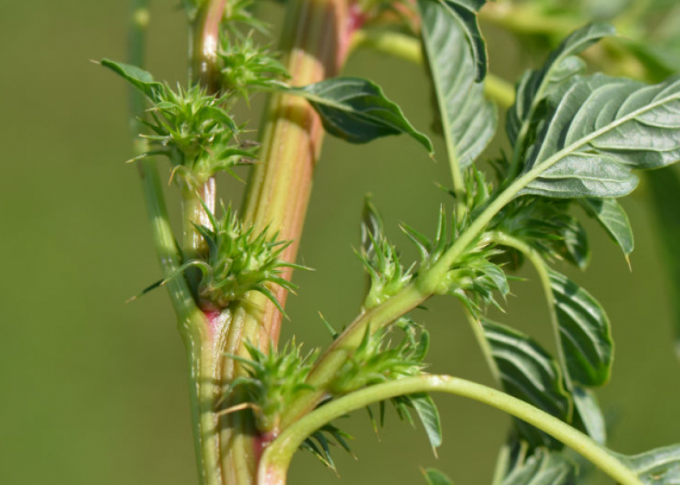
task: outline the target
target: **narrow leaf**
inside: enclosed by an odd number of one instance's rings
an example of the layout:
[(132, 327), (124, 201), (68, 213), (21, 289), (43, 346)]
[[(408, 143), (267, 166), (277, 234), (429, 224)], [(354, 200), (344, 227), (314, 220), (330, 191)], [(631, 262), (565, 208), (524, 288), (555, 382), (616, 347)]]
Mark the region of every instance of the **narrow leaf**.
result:
[(589, 387), (602, 385), (608, 381), (611, 371), (613, 356), (613, 345), (609, 320), (600, 304), (587, 292), (563, 275), (551, 270), (550, 275), (551, 288), (555, 301), (555, 309), (559, 326), (560, 344), (566, 360), (567, 371), (572, 381)]
[(508, 111), (506, 127), (510, 141), (514, 145), (525, 124), (529, 124), (540, 102), (561, 85), (570, 78), (585, 71), (585, 63), (580, 59), (574, 56), (604, 37), (614, 35), (615, 31), (613, 27), (604, 23), (597, 23), (587, 25), (577, 30), (567, 37), (550, 55), (545, 64), (541, 69), (529, 71), (524, 75), (517, 87), (516, 94), (516, 101), (512, 108)]
[(143, 93), (150, 99), (154, 101), (158, 101), (159, 95), (164, 88), (162, 84), (155, 81), (152, 75), (148, 72), (138, 67), (124, 63), (120, 63), (107, 59), (102, 59), (101, 65), (111, 70), (125, 79), (133, 85)]
[(592, 76), (577, 76), (554, 92), (547, 100), (548, 115), (538, 129), (535, 142), (528, 151), (525, 172), (530, 180), (523, 192), (556, 197), (617, 197), (625, 195), (634, 189), (637, 181), (631, 170), (659, 168), (680, 160), (680, 78), (676, 77), (658, 85), (649, 85), (623, 78), (616, 78), (597, 74)]
[(637, 473), (641, 481), (646, 485), (680, 485), (680, 445), (674, 445), (631, 456), (627, 456), (616, 454), (626, 465)]
[(427, 485), (453, 485), (453, 482), (445, 475), (440, 471), (432, 468), (422, 471), (425, 478)]
[(446, 12), (454, 18), (461, 26), (465, 34), (474, 61), (475, 77), (475, 81), (480, 82), (485, 78), (487, 72), (488, 56), (485, 42), (480, 29), (477, 17), (477, 13), (485, 4), (487, 0), (445, 0), (441, 3), (446, 7)]
[(605, 199), (587, 198), (580, 200), (581, 204), (590, 215), (595, 218), (611, 237), (620, 247), (626, 256), (632, 253), (634, 246), (634, 239), (632, 229), (627, 215), (622, 206), (614, 199), (609, 198)]
[(417, 413), (424, 428), (433, 451), (436, 456), (436, 450), (442, 443), (442, 428), (439, 413), (435, 403), (429, 394), (414, 394), (408, 396), (412, 405)]
[(561, 453), (540, 448), (530, 455), (527, 459), (517, 463), (510, 469), (507, 475), (503, 480), (501, 485), (575, 485), (577, 476), (577, 467)]
[(606, 425), (602, 411), (593, 392), (575, 385), (572, 394), (574, 405), (575, 425), (589, 435), (592, 439), (600, 444), (604, 445), (607, 440)]
[(657, 232), (660, 237), (656, 238), (661, 249), (660, 253), (665, 265), (668, 278), (670, 282), (670, 290), (674, 305), (675, 349), (676, 354), (680, 359), (680, 254), (677, 247), (680, 242), (680, 207), (677, 202), (680, 195), (680, 179), (674, 169), (668, 169), (660, 171), (650, 171), (647, 175), (647, 179), (650, 185), (650, 190), (652, 209), (657, 221)]
[(285, 88), (286, 92), (306, 98), (321, 117), (325, 129), (329, 133), (352, 143), (366, 143), (380, 137), (406, 133), (432, 153), (434, 148), (428, 137), (418, 131), (411, 125), (397, 105), (385, 97), (381, 88), (372, 82), (365, 79), (352, 77), (337, 77), (306, 86)]
[[(506, 326), (486, 320), (482, 324), (491, 349), (492, 356), (498, 367), (503, 388), (510, 394), (531, 404), (566, 422), (570, 421), (572, 413), (572, 405), (570, 396), (564, 387), (562, 374), (557, 362), (531, 338)], [(522, 436), (534, 447), (546, 446), (552, 448), (561, 448), (560, 444), (546, 434), (519, 420), (515, 420), (516, 427)]]
[(496, 132), (498, 117), (495, 105), (485, 98), (483, 84), (475, 82), (475, 63), (472, 54), (465, 41), (465, 29), (460, 19), (447, 13), (448, 9), (445, 4), (437, 0), (420, 0), (418, 4), (422, 19), (422, 38), (429, 66), (449, 157), (457, 159), (459, 168), (463, 169), (471, 165), (486, 147)]

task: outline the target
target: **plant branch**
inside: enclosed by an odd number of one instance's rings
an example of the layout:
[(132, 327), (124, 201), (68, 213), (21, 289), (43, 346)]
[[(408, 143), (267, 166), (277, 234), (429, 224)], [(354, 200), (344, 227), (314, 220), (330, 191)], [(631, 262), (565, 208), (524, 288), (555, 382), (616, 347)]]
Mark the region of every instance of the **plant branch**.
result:
[[(190, 369), (190, 396), (192, 416), (192, 425), (200, 483), (207, 485), (217, 485), (210, 477), (215, 475), (211, 472), (219, 465), (219, 454), (214, 453), (210, 435), (206, 431), (205, 413), (203, 409), (204, 395), (209, 388), (204, 381), (205, 354), (203, 345), (204, 335), (207, 323), (203, 313), (198, 309), (186, 280), (183, 276), (176, 276), (176, 272), (182, 263), (182, 257), (178, 249), (169, 220), (161, 183), (154, 160), (148, 158), (136, 163), (141, 178), (152, 235), (152, 240), (160, 263), (172, 305), (177, 316), (179, 330), (186, 347)], [(128, 59), (134, 65), (144, 67), (146, 28), (149, 21), (148, 0), (132, 0), (131, 9)], [(130, 103), (132, 118), (131, 124), (136, 137), (134, 143), (135, 156), (144, 153), (148, 150), (145, 141), (137, 136), (143, 129), (143, 125), (140, 121), (145, 111), (145, 99), (136, 89), (130, 88)]]
[(491, 237), (494, 242), (500, 245), (513, 248), (521, 252), (533, 265), (539, 277), (544, 293), (551, 319), (555, 337), (559, 362), (561, 367), (564, 371), (563, 374), (567, 388), (572, 389), (571, 379), (567, 371), (567, 367), (566, 358), (561, 344), (560, 327), (559, 322), (555, 308), (555, 300), (550, 280), (549, 271), (545, 261), (541, 255), (533, 248), (524, 242), (518, 239), (501, 232), (495, 232), (491, 233)]
[(465, 397), (494, 407), (526, 422), (554, 437), (586, 458), (621, 485), (643, 485), (637, 476), (607, 450), (587, 436), (555, 417), (523, 401), (495, 389), (465, 380), (449, 376), (424, 375), (416, 377), (406, 378), (365, 388), (328, 403), (301, 419), (280, 435), (266, 450), (260, 463), (258, 478), (258, 485), (285, 485), (288, 468), (294, 454), (306, 438), (327, 423), (348, 413), (397, 396), (418, 393), (441, 392)]

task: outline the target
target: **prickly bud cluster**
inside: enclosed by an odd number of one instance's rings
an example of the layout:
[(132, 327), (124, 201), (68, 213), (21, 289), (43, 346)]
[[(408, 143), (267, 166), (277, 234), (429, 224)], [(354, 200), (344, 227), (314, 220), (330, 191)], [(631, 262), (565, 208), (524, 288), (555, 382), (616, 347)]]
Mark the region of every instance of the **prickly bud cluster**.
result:
[(264, 89), (272, 87), (278, 83), (277, 78), (288, 78), (287, 69), (271, 55), (268, 48), (259, 46), (253, 41), (253, 31), (249, 35), (241, 38), (237, 36), (224, 37), (218, 56), (222, 64), (221, 72), (222, 72), (223, 87), (226, 92), (237, 92), (242, 96), (247, 99), (251, 90)]
[[(360, 344), (337, 373), (337, 377), (330, 387), (331, 392), (339, 395), (348, 393), (363, 387), (404, 377), (418, 375), (424, 368), (423, 360), (427, 353), (429, 346), (429, 334), (413, 321), (407, 318), (403, 318), (390, 325), (375, 332), (368, 327)], [(393, 345), (389, 337), (395, 329), (403, 331), (403, 337), (399, 344)]]
[(195, 264), (204, 274), (199, 286), (199, 296), (203, 305), (224, 308), (231, 302), (238, 300), (249, 291), (256, 291), (262, 293), (276, 305), (283, 314), (283, 310), (271, 290), (270, 285), (278, 285), (292, 292), (298, 287), (281, 276), (285, 268), (308, 269), (302, 266), (285, 262), (281, 259), (281, 255), (291, 241), (277, 241), (276, 235), (268, 236), (266, 228), (257, 234), (252, 227), (244, 227), (233, 210), (223, 208), (223, 217), (219, 220), (209, 213), (212, 227), (197, 226), (197, 230), (205, 241), (209, 251), (203, 260)]
[(306, 354), (302, 353), (301, 346), (296, 345), (294, 339), (278, 351), (272, 344), (267, 353), (248, 343), (244, 344), (250, 356), (250, 360), (237, 356), (230, 356), (240, 362), (246, 371), (246, 375), (236, 378), (230, 385), (226, 395), (233, 395), (233, 390), (242, 389), (245, 401), (253, 411), (255, 416), (257, 429), (261, 432), (277, 432), (280, 415), (300, 392), (312, 389), (305, 381), (318, 354), (316, 350)]
[(368, 196), (365, 202), (361, 232), (362, 245), (361, 250), (357, 253), (363, 264), (370, 278), (369, 290), (364, 302), (364, 309), (370, 309), (378, 305), (396, 294), (412, 279), (411, 269), (405, 270), (400, 261), (399, 255), (396, 248), (388, 242), (383, 233), (383, 225), (380, 215)]
[(101, 63), (128, 81), (145, 95), (152, 105), (149, 111), (149, 120), (140, 120), (151, 130), (151, 134), (141, 136), (149, 141), (150, 150), (132, 160), (140, 159), (153, 155), (166, 155), (173, 166), (173, 174), (180, 176), (189, 186), (194, 188), (201, 185), (218, 172), (225, 171), (233, 174), (232, 169), (238, 165), (251, 163), (255, 155), (255, 148), (238, 140), (238, 136), (241, 131), (227, 111), (228, 105), (228, 97), (209, 94), (203, 89), (197, 86), (185, 89), (179, 85), (175, 91), (167, 85), (155, 81), (150, 73), (129, 65), (106, 60)]

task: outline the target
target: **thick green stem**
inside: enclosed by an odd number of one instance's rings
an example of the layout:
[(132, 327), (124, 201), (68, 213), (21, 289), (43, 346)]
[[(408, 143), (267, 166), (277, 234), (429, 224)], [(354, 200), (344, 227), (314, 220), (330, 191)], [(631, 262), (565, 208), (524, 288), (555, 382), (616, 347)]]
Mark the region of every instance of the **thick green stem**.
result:
[[(259, 163), (253, 167), (242, 209), (245, 223), (254, 225), (256, 232), (266, 228), (272, 233), (278, 233), (278, 239), (294, 241), (281, 256), (286, 261), (294, 263), (311, 191), (313, 174), (321, 150), (323, 130), (319, 117), (304, 99), (286, 94), (271, 95), (265, 115), (265, 120), (262, 130), (262, 148)], [(287, 16), (281, 38), (280, 51), (284, 53), (284, 62), (291, 76), (291, 85), (298, 86), (314, 83), (338, 73), (347, 56), (352, 29), (346, 0), (294, 0), (287, 6)], [(259, 293), (253, 292), (244, 304), (248, 314), (243, 336), (260, 345), (265, 352), (270, 340), (277, 342), (282, 316), (276, 307)], [(285, 304), (287, 293), (282, 287), (271, 288), (281, 305)], [(292, 270), (288, 269), (283, 275), (286, 279), (292, 278)]]
[(330, 402), (304, 417), (281, 434), (266, 450), (260, 463), (258, 485), (285, 485), (288, 468), (294, 454), (305, 439), (322, 426), (348, 413), (378, 402), (402, 395), (427, 392), (442, 392), (469, 398), (496, 408), (524, 421), (547, 433), (576, 451), (595, 465), (621, 485), (643, 485), (638, 477), (606, 449), (584, 434), (551, 415), (523, 401), (497, 390), (465, 380), (448, 376), (424, 375), (372, 386)]

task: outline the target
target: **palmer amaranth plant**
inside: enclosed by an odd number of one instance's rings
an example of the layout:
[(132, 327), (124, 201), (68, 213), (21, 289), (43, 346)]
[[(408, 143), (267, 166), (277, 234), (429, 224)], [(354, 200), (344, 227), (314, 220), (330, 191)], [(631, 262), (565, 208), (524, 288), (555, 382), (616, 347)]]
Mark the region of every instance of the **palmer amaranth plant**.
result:
[[(346, 435), (333, 421), (353, 411), (373, 406), (381, 414), (390, 403), (403, 419), (420, 418), (433, 449), (441, 444), (440, 420), (432, 395), (440, 392), (460, 395), (499, 409), (515, 417), (495, 474), (494, 485), (580, 484), (593, 464), (621, 485), (680, 484), (680, 444), (632, 456), (621, 455), (607, 448), (605, 423), (593, 391), (609, 380), (613, 354), (610, 324), (603, 308), (591, 294), (553, 268), (558, 260), (584, 269), (589, 259), (587, 235), (578, 217), (594, 217), (628, 258), (634, 246), (629, 220), (617, 200), (635, 190), (640, 170), (662, 169), (680, 159), (680, 78), (670, 77), (680, 43), (677, 26), (680, 10), (673, 1), (579, 2), (449, 0), (288, 0), (282, 38), (275, 51), (261, 42), (268, 28), (251, 13), (252, 0), (182, 0), (191, 32), (189, 85), (176, 87), (157, 81), (142, 68), (145, 30), (149, 17), (148, 0), (133, 0), (129, 65), (104, 59), (100, 63), (131, 84), (136, 163), (142, 179), (153, 238), (164, 276), (156, 285), (167, 288), (188, 353), (193, 430), (201, 485), (281, 485), (295, 451), (304, 447), (333, 468), (329, 443), (347, 449)], [(434, 235), (427, 236), (404, 224), (402, 230), (419, 251), (420, 261), (404, 263), (396, 246), (384, 236), (382, 220), (371, 199), (366, 199), (359, 256), (369, 278), (368, 292), (355, 320), (347, 324), (327, 349), (302, 350), (294, 341), (278, 344), (287, 293), (297, 288), (291, 281), (296, 254), (323, 132), (359, 144), (389, 135), (406, 135), (432, 155), (432, 141), (413, 127), (398, 107), (369, 79), (338, 76), (351, 51), (366, 47), (422, 64), (429, 74), (441, 130), (452, 175), (451, 208), (441, 207)], [(429, 335), (412, 311), (434, 296), (460, 300), (499, 390), (454, 377), (426, 373)], [(557, 353), (554, 357), (529, 336), (485, 317), (489, 306), (501, 306), (510, 290), (507, 275), (526, 262), (533, 266), (543, 286), (555, 334)], [(487, 71), (487, 50), (477, 18), (531, 39), (540, 38), (556, 46), (540, 69), (526, 71), (514, 89)], [(167, 162), (182, 199), (182, 238), (178, 242), (170, 225), (156, 164)], [(268, 107), (255, 144), (244, 123), (234, 118), (233, 106), (260, 91), (269, 93)], [(230, 203), (217, 203), (215, 174), (249, 170), (246, 195), (238, 211)], [(657, 214), (670, 230), (677, 226), (664, 198), (680, 189), (674, 174), (665, 170), (661, 176), (648, 175), (657, 205)], [(507, 153), (497, 154), (482, 171), (479, 158), (498, 130), (498, 105), (506, 111)], [(430, 468), (423, 479), (431, 484), (451, 483), (442, 473)], [(662, 236), (675, 267), (679, 266), (671, 236)], [(585, 59), (610, 74), (590, 74)], [(595, 13), (610, 22), (589, 22)]]

